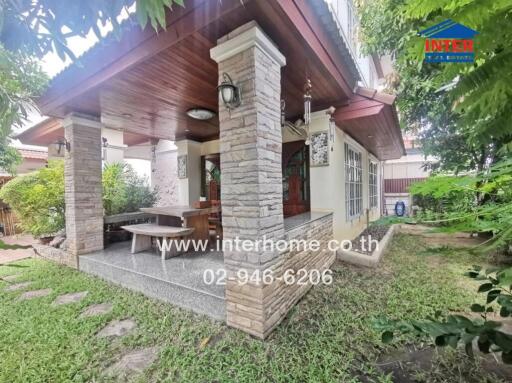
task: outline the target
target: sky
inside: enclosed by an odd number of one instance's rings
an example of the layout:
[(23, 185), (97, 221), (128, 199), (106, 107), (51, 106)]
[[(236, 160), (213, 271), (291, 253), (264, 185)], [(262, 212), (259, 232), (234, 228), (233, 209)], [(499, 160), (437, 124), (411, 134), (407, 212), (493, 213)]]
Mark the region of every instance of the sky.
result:
[[(69, 57), (65, 62), (54, 52), (49, 52), (40, 62), (43, 71), (51, 78), (52, 78), (72, 63)], [(75, 36), (67, 39), (68, 43), (68, 48), (73, 52), (76, 57), (80, 57), (87, 50), (98, 42), (98, 38), (91, 30), (86, 37)], [(39, 122), (45, 118), (37, 111), (33, 111), (29, 114), (29, 118), (23, 129), (25, 129)], [(106, 25), (97, 24), (103, 37), (112, 30), (112, 25), (109, 23)], [(127, 10), (122, 12), (120, 16), (117, 18), (118, 22), (125, 20), (129, 14), (134, 12), (135, 9), (133, 5)]]

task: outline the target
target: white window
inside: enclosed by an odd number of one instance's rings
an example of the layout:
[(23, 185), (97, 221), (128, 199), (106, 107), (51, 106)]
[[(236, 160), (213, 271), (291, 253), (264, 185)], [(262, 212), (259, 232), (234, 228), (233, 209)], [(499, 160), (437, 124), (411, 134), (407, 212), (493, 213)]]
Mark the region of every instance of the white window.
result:
[(377, 163), (370, 161), (369, 162), (369, 204), (370, 208), (374, 208), (378, 206), (378, 195), (377, 172), (378, 167)]
[(347, 221), (352, 219), (361, 215), (362, 211), (362, 165), (361, 152), (358, 152), (346, 143), (345, 144), (345, 195), (346, 215)]

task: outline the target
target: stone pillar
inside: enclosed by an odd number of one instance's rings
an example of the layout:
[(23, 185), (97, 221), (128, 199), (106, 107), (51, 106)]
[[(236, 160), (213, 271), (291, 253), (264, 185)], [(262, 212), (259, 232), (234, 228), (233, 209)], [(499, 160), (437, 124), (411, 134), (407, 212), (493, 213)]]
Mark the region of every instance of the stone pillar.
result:
[[(240, 27), (218, 41), (218, 45), (211, 49), (211, 57), (218, 63), (219, 79), (224, 72), (229, 74), (237, 86), (241, 87), (242, 101), (240, 106), (228, 111), (222, 101), (219, 101), (222, 218), (225, 243), (237, 237), (242, 240), (278, 239), (283, 237), (282, 166), (282, 136), (280, 123), (281, 69), (287, 61), (270, 39), (265, 35), (254, 21)], [(235, 280), (237, 271), (244, 269), (250, 273), (274, 267), (280, 258), (278, 253), (261, 251), (239, 252), (224, 248), (225, 265), (228, 273), (226, 289), (227, 323), (261, 338), (265, 337), (277, 322), (271, 319), (272, 313), (266, 299), (268, 288), (259, 283), (241, 285)]]
[(102, 186), (101, 132), (102, 124), (93, 117), (71, 114), (62, 121), (65, 131), (65, 137), (70, 145), (70, 151), (65, 153), (65, 193), (66, 243), (67, 251), (75, 256), (103, 249), (103, 219)]

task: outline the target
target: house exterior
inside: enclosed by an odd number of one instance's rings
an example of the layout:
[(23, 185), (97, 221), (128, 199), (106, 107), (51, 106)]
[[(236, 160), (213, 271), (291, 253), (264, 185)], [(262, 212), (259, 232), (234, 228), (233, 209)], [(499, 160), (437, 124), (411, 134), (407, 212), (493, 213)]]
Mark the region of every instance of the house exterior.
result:
[[(335, 252), (325, 247), (330, 239), (353, 239), (369, 220), (381, 215), (382, 161), (401, 157), (404, 149), (393, 97), (373, 90), (379, 78), (378, 59), (359, 56), (354, 31), (355, 15), (351, 1), (297, 0), (231, 0), (215, 1), (191, 0), (167, 14), (167, 30), (158, 32), (125, 23), (125, 30), (120, 41), (108, 37), (81, 57), (82, 66), (72, 65), (56, 76), (39, 104), (43, 113), (60, 121), (69, 150), (65, 151), (66, 225), (69, 258), (80, 268), (80, 256), (103, 249), (103, 213), (101, 197), (102, 132), (106, 129), (116, 130), (123, 139), (129, 134), (144, 137), (155, 157), (152, 163), (161, 178), (165, 178), (166, 160), (159, 162), (158, 156), (173, 151), (171, 141), (176, 146), (177, 164), (176, 201), (181, 205), (190, 205), (202, 197), (220, 197), (224, 241), (239, 239), (258, 240), (304, 239), (321, 241), (322, 249), (305, 251), (223, 250), (223, 262), (227, 274), (225, 290), (225, 319), (228, 324), (261, 338), (265, 338), (312, 285), (287, 285), (280, 278), (286, 270), (326, 270), (335, 259)], [(227, 105), (219, 96), (217, 86), (228, 78), (240, 91), (240, 103)], [(270, 283), (254, 282), (239, 284), (236, 279), (240, 270), (265, 272), (270, 271), (277, 277)], [(289, 124), (305, 117), (305, 93), (311, 97), (311, 123)], [(193, 109), (214, 112), (210, 119), (192, 119), (186, 114)], [(175, 177), (174, 170), (169, 167), (168, 176)]]

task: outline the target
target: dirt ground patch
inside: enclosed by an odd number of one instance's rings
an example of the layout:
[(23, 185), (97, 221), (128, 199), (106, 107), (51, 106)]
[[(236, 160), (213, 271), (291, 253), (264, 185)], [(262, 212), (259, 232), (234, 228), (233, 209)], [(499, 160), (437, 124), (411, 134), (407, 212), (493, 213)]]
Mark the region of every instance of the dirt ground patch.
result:
[(401, 349), (397, 349), (386, 354), (381, 355), (376, 365), (384, 373), (391, 376), (394, 383), (442, 382), (445, 375), (445, 369), (450, 368), (453, 374), (453, 366), (444, 361), (457, 360), (463, 363), (465, 368), (458, 371), (460, 382), (475, 383), (484, 381), (489, 382), (508, 382), (512, 373), (512, 366), (503, 364), (499, 359), (499, 357), (492, 354), (480, 354), (473, 360), (464, 354), (464, 350), (441, 349), (437, 349), (427, 346), (420, 348), (411, 346)]

